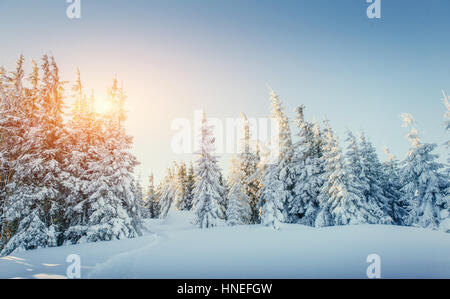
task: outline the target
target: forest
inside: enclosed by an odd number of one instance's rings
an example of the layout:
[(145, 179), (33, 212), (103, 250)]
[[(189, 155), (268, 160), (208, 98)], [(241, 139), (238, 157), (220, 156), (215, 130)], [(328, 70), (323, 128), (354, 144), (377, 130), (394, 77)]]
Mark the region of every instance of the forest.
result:
[[(349, 130), (343, 144), (328, 120), (310, 122), (305, 118), (305, 106), (299, 105), (295, 110), (295, 118), (292, 126), (281, 100), (273, 90), (270, 94), (271, 117), (276, 120), (279, 130), (279, 153), (275, 162), (267, 163), (265, 147), (251, 146), (258, 142), (252, 137), (247, 117), (242, 114), (245, 135), (240, 153), (236, 154), (226, 178), (218, 165), (218, 158), (214, 150), (214, 129), (203, 114), (200, 151), (195, 162), (174, 162), (167, 170), (167, 175), (156, 185), (152, 176), (144, 189), (134, 171), (139, 162), (132, 153), (133, 139), (125, 130), (126, 112), (123, 108), (128, 97), (115, 76), (108, 90), (108, 99), (112, 106), (107, 113), (97, 113), (94, 108), (96, 99), (93, 92), (88, 95), (82, 82), (80, 71), (76, 72), (77, 80), (71, 85), (60, 78), (59, 69), (54, 58), (44, 54), (39, 63), (33, 61), (31, 74), (25, 74), (24, 68), (25, 58), (20, 56), (15, 69), (10, 72), (0, 67), (0, 255), (8, 255), (16, 251), (100, 241), (118, 240), (142, 236), (144, 218), (165, 218), (171, 209), (195, 213), (194, 222), (200, 228), (209, 228), (222, 225), (264, 225), (277, 230), (285, 223), (317, 227), (371, 224), (413, 226), (450, 232), (450, 167), (450, 158), (443, 164), (436, 153), (437, 146), (449, 147), (449, 143), (442, 145), (422, 142), (418, 129), (411, 114), (402, 114), (403, 126), (409, 130), (407, 137), (412, 145), (404, 160), (399, 160), (386, 149), (387, 159), (382, 162), (369, 138), (362, 132), (357, 136)], [(444, 95), (444, 129), (450, 131), (450, 98)], [(67, 98), (74, 100), (69, 113), (65, 112)]]

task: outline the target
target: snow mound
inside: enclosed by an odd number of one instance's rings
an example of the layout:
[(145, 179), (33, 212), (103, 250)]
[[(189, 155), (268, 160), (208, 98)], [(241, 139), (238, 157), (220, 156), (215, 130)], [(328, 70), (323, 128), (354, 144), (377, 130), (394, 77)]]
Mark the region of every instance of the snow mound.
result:
[(163, 221), (164, 224), (171, 227), (173, 229), (194, 227), (192, 224), (193, 220), (195, 216), (193, 212), (184, 211), (180, 211), (175, 209), (171, 209), (168, 214), (166, 218)]

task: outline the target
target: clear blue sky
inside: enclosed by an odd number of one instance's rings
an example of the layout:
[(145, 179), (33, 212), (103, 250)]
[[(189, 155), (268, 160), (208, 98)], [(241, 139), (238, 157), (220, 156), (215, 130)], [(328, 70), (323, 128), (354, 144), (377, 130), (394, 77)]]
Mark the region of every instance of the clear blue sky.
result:
[[(403, 112), (413, 113), (425, 142), (443, 143), (447, 136), (442, 127), (444, 108), (441, 99), (441, 88), (450, 92), (450, 0), (417, 1), (411, 0), (382, 0), (382, 20), (369, 20), (366, 15), (367, 4), (365, 0), (146, 0), (82, 0), (82, 19), (69, 21), (65, 12), (68, 5), (65, 0), (1, 0), (0, 5), (0, 19), (1, 37), (0, 64), (10, 69), (21, 52), (29, 59), (37, 59), (45, 52), (53, 54), (61, 66), (64, 79), (73, 81), (75, 68), (79, 66), (88, 88), (94, 88), (98, 97), (102, 97), (115, 72), (122, 80), (129, 95), (129, 132), (135, 136), (135, 153), (142, 164), (138, 171), (145, 177), (153, 171), (159, 179), (171, 160), (189, 158), (173, 155), (170, 144), (173, 133), (170, 126), (173, 119), (179, 117), (191, 118), (194, 109), (204, 108), (210, 117), (239, 117), (241, 110), (251, 117), (263, 117), (269, 114), (268, 85), (277, 91), (290, 114), (296, 105), (305, 104), (308, 119), (327, 117), (342, 136), (347, 128), (357, 131), (363, 129), (378, 149), (383, 160), (382, 148), (385, 144), (400, 158), (404, 157), (409, 147), (399, 116)], [(223, 157), (222, 166), (226, 167), (228, 157)], [(447, 154), (442, 147), (438, 153)]]

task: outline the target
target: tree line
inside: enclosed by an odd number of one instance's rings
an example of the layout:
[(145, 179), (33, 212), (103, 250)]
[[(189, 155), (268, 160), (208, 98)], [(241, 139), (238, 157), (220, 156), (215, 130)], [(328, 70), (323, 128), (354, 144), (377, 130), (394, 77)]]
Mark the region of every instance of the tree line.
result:
[[(422, 142), (411, 114), (402, 114), (403, 126), (411, 129), (407, 136), (411, 146), (405, 160), (400, 161), (386, 149), (387, 161), (381, 162), (373, 145), (363, 132), (357, 137), (349, 130), (346, 135), (346, 150), (344, 151), (336, 132), (326, 118), (323, 123), (306, 121), (304, 113), (305, 107), (301, 105), (295, 109), (295, 136), (292, 132), (291, 123), (277, 94), (271, 90), (271, 117), (277, 121), (279, 129), (279, 153), (276, 161), (268, 163), (267, 154), (262, 146), (251, 147), (252, 143), (261, 144), (250, 136), (249, 122), (243, 113), (244, 139), (242, 151), (233, 158), (230, 173), (226, 181), (221, 180), (222, 175), (217, 163), (217, 157), (214, 153), (214, 132), (204, 115), (203, 119), (200, 152), (194, 172), (191, 166), (190, 175), (187, 180), (183, 164), (170, 168), (159, 186), (155, 188), (152, 182), (149, 195), (145, 201), (150, 217), (165, 217), (170, 209), (193, 210), (196, 216), (195, 221), (200, 227), (212, 227), (223, 221), (229, 225), (252, 224), (262, 224), (278, 229), (281, 223), (301, 224), (316, 227), (364, 224), (384, 224), (425, 227), (450, 232), (449, 203), (450, 182), (449, 164), (441, 164), (435, 151), (437, 145)], [(449, 98), (445, 96), (446, 112), (446, 130), (450, 129), (450, 110)]]
[[(82, 243), (129, 238), (140, 236), (143, 229), (142, 218), (164, 218), (173, 209), (193, 211), (195, 224), (202, 228), (214, 227), (224, 222), (230, 225), (261, 224), (278, 229), (281, 223), (301, 224), (316, 227), (362, 224), (387, 224), (423, 227), (450, 231), (449, 208), (450, 175), (449, 164), (439, 163), (436, 151), (437, 144), (422, 143), (413, 117), (407, 113), (402, 115), (404, 126), (411, 129), (407, 137), (412, 146), (403, 162), (397, 159), (386, 150), (389, 159), (381, 163), (373, 145), (363, 133), (357, 137), (351, 132), (347, 132), (345, 152), (335, 131), (327, 120), (310, 122), (304, 117), (305, 107), (301, 105), (295, 109), (294, 129), (278, 96), (271, 91), (271, 117), (277, 121), (279, 130), (279, 152), (275, 161), (269, 161), (267, 147), (252, 137), (247, 117), (242, 113), (244, 135), (241, 152), (233, 158), (228, 177), (224, 179), (215, 154), (214, 129), (203, 114), (200, 150), (195, 164), (175, 163), (167, 169), (167, 174), (156, 187), (151, 176), (146, 193), (133, 173), (139, 161), (129, 152), (134, 142), (124, 129), (126, 93), (115, 78), (106, 93), (111, 109), (106, 113), (97, 113), (94, 108), (96, 99), (92, 91), (88, 95), (77, 70), (75, 83), (70, 87), (60, 78), (59, 69), (54, 58), (43, 54), (39, 64), (32, 60), (32, 72), (24, 74), (24, 57), (20, 56), (15, 69), (11, 73), (0, 66), (0, 249), (3, 256), (15, 251)], [(446, 115), (445, 130), (450, 130), (450, 99), (445, 95)], [(70, 98), (74, 101), (67, 114), (66, 99)], [(64, 96), (68, 89), (71, 95)]]

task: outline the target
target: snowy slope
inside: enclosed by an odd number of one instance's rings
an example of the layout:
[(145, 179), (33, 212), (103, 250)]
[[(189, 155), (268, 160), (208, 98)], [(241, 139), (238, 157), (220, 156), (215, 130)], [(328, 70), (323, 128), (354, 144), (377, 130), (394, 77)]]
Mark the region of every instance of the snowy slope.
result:
[(190, 214), (172, 211), (167, 220), (151, 220), (146, 223), (150, 231), (144, 237), (121, 241), (103, 242), (44, 249), (19, 253), (12, 256), (0, 258), (0, 278), (64, 278), (67, 266), (66, 257), (71, 254), (78, 254), (81, 258), (82, 278), (366, 278), (367, 256), (374, 253), (381, 257), (381, 272), (383, 278), (450, 278), (450, 234), (416, 228), (372, 225), (320, 228), (318, 229), (295, 225), (284, 225), (281, 231), (276, 232), (261, 226), (218, 227), (213, 229), (201, 230), (190, 225)]

